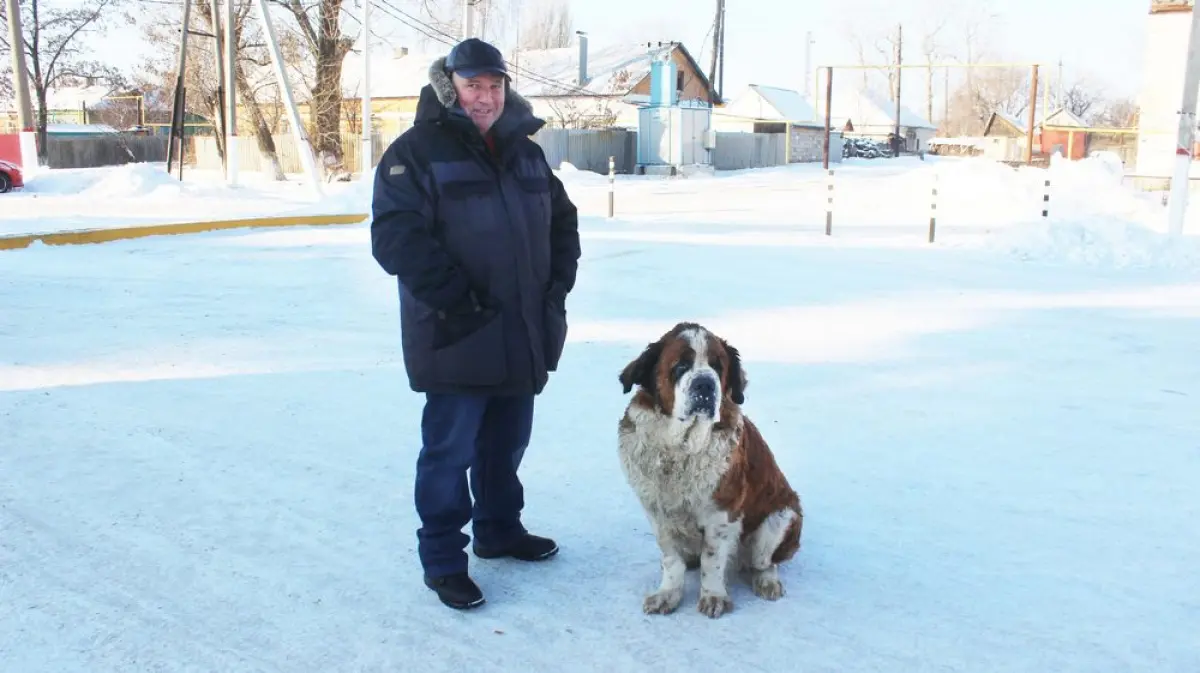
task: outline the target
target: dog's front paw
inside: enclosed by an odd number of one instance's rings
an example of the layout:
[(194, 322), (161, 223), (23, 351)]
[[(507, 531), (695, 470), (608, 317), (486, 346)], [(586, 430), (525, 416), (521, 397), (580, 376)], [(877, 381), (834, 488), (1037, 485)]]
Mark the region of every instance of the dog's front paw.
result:
[(716, 618), (733, 610), (733, 603), (728, 595), (702, 594), (698, 604), (698, 610), (711, 618)]
[(650, 614), (668, 614), (674, 611), (680, 603), (682, 598), (682, 589), (669, 589), (656, 592), (647, 596), (644, 600), (643, 607), (645, 613)]
[(754, 576), (752, 583), (753, 592), (758, 596), (766, 600), (773, 601), (777, 600), (786, 594), (782, 583), (774, 573), (762, 573)]

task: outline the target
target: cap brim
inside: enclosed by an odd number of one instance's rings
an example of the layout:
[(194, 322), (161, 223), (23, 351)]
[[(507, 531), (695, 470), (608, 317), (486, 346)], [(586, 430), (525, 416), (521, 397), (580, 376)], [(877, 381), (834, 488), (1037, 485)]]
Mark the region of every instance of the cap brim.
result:
[(499, 75), (507, 78), (508, 76), (506, 72), (498, 68), (462, 68), (454, 71), (454, 73), (464, 78), (471, 78), (479, 76), (483, 74), (490, 74)]

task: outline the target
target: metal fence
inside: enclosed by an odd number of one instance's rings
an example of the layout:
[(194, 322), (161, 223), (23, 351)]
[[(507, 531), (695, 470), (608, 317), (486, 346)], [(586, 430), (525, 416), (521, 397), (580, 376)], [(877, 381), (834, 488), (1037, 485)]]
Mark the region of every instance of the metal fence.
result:
[(167, 139), (162, 137), (125, 134), (107, 134), (98, 136), (76, 138), (57, 136), (48, 136), (46, 147), (48, 165), (53, 168), (86, 168), (147, 162), (165, 162), (167, 154)]
[(532, 138), (542, 147), (550, 166), (557, 169), (564, 160), (579, 169), (604, 174), (608, 173), (610, 156), (614, 158), (614, 169), (616, 173), (630, 174), (635, 171), (637, 156), (637, 132), (620, 129), (565, 129), (544, 127)]
[(733, 170), (777, 166), (787, 163), (787, 143), (785, 134), (781, 133), (717, 132), (716, 137), (716, 146), (713, 157), (714, 169), (719, 170)]
[[(565, 161), (581, 170), (607, 174), (609, 158), (613, 156), (615, 173), (630, 174), (636, 172), (638, 132), (624, 129), (575, 129), (543, 128), (533, 138), (542, 148), (550, 165), (556, 169)], [(85, 168), (139, 162), (165, 162), (167, 154), (167, 138), (162, 136), (138, 136), (126, 134), (113, 134), (97, 137), (75, 138), (50, 137), (48, 145), (50, 166), (58, 168)], [(712, 159), (715, 170), (734, 170), (783, 165), (786, 161), (787, 142), (783, 133), (718, 132)], [(194, 169), (219, 170), (222, 165), (215, 138), (210, 136), (194, 136), (185, 139), (184, 162)], [(286, 133), (272, 136), (283, 172), (291, 174), (303, 173), (294, 138)], [(239, 148), (239, 169), (247, 171), (262, 171), (270, 167), (259, 149), (255, 137), (249, 135), (240, 137)], [(360, 138), (359, 134), (343, 133), (342, 140), (345, 167), (357, 173), (359, 162)], [(374, 156), (376, 163), (392, 139), (374, 138)]]

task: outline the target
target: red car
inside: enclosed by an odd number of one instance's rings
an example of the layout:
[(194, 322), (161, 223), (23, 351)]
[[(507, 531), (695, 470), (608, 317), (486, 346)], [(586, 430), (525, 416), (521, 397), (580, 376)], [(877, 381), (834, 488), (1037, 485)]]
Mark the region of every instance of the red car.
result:
[(5, 193), (17, 188), (21, 188), (24, 186), (22, 174), (19, 166), (4, 160), (0, 160), (0, 194)]

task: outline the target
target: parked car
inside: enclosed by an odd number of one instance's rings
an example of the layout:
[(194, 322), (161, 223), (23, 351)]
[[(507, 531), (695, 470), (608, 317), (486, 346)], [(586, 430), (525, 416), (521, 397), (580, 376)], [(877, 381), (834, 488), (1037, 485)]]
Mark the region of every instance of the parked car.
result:
[(9, 192), (13, 189), (18, 189), (24, 186), (22, 174), (19, 166), (0, 159), (0, 194)]

